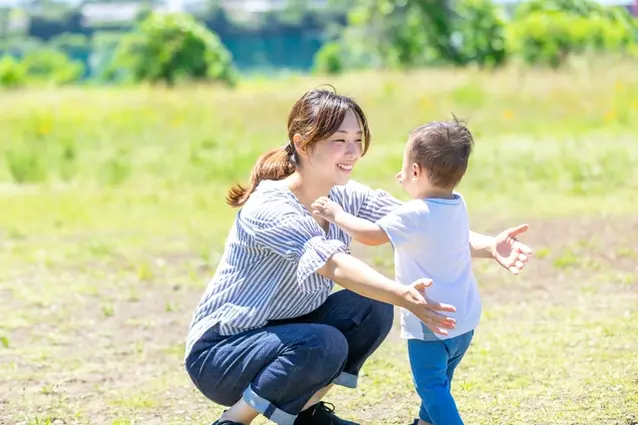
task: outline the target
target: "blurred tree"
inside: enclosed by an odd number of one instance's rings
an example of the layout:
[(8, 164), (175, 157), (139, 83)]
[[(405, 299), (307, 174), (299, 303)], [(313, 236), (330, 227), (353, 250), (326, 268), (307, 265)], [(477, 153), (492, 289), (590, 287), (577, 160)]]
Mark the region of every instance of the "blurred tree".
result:
[(231, 55), (215, 34), (199, 23), (191, 15), (179, 14), (158, 14), (154, 13), (138, 25), (137, 29), (123, 38), (115, 55), (112, 66), (130, 74), (135, 81), (163, 82), (170, 86), (174, 84), (180, 79), (218, 80), (232, 85), (237, 81)]
[(346, 67), (359, 67), (359, 63), (351, 64), (350, 62), (371, 63), (386, 67), (408, 68), (432, 64), (449, 64), (460, 66), (470, 63), (477, 63), (482, 66), (498, 66), (506, 60), (505, 39), (505, 18), (501, 7), (488, 0), (457, 0), (453, 1), (433, 0), (359, 0), (348, 16), (348, 26), (343, 28), (339, 38), (342, 45), (343, 55), (347, 57)]
[(457, 23), (459, 38), (459, 49), (464, 63), (474, 63), (484, 67), (496, 67), (503, 64), (507, 58), (506, 33), (507, 21), (503, 10), (491, 0), (462, 0), (458, 2), (456, 11), (458, 15)]

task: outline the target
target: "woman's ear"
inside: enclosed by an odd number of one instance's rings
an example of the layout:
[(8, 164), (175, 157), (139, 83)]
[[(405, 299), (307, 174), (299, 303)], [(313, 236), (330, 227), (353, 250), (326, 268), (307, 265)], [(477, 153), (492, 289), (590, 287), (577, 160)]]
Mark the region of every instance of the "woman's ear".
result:
[(299, 134), (295, 134), (293, 137), (293, 142), (292, 140), (295, 150), (296, 154), (300, 156), (307, 156), (306, 153), (302, 147), (303, 145), (303, 137)]

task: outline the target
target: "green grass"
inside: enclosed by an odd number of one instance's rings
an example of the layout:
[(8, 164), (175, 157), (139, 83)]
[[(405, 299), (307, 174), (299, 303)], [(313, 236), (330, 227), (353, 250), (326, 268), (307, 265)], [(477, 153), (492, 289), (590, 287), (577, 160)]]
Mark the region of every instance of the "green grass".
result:
[[(326, 82), (357, 98), (369, 116), (373, 134), (373, 147), (356, 167), (353, 178), (405, 197), (393, 183), (408, 130), (424, 122), (456, 115), (467, 119), (476, 137), (476, 150), (461, 188), (469, 203), (474, 230), (494, 232), (524, 220), (532, 224), (528, 239), (537, 254), (523, 275), (515, 278), (486, 261), (475, 264), (484, 299), (484, 316), (473, 346), (455, 376), (454, 391), (467, 424), (602, 424), (635, 425), (638, 421), (637, 305), (638, 301), (635, 239), (638, 235), (638, 143), (635, 128), (638, 117), (638, 77), (630, 64), (615, 67), (564, 72), (503, 70), (492, 74), (475, 71), (422, 71), (411, 73), (362, 73), (335, 78), (293, 77), (270, 81), (248, 80), (233, 92), (216, 87), (185, 87), (174, 91), (146, 88), (71, 88), (47, 91), (7, 92), (0, 93), (0, 295), (0, 423), (45, 424), (137, 424), (142, 423), (203, 424), (212, 422), (220, 410), (197, 392), (182, 368), (183, 344), (191, 314), (216, 264), (235, 212), (222, 203), (229, 184), (246, 179), (257, 154), (285, 143), (287, 110), (305, 90)], [(355, 391), (338, 388), (328, 397), (344, 416), (370, 424), (409, 424), (419, 405), (411, 384), (404, 343), (394, 333), (370, 360)], [(356, 249), (370, 263), (391, 276), (392, 258), (389, 248)]]

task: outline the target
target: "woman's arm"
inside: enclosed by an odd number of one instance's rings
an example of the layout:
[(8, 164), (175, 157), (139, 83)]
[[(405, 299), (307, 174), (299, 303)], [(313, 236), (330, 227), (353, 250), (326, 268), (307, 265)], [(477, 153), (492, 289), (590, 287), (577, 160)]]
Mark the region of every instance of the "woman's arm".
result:
[(433, 283), (430, 279), (419, 280), (411, 285), (401, 285), (387, 278), (366, 264), (350, 255), (343, 253), (335, 253), (318, 272), (328, 278), (334, 281), (343, 287), (364, 296), (408, 309), (418, 317), (433, 332), (444, 335), (448, 333), (446, 329), (454, 329), (456, 320), (438, 313), (438, 311), (454, 312), (456, 310), (453, 306), (436, 302), (428, 298), (425, 294), (425, 289)]

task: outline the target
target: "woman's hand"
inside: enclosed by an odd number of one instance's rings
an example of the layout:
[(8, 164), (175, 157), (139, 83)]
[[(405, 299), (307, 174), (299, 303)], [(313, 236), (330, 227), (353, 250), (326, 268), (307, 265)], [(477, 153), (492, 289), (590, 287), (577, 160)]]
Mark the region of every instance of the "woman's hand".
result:
[(426, 296), (426, 288), (431, 286), (433, 283), (431, 279), (420, 279), (406, 287), (403, 296), (405, 303), (403, 306), (417, 316), (429, 329), (435, 333), (447, 336), (448, 332), (446, 329), (453, 329), (455, 326), (455, 319), (440, 314), (439, 311), (455, 312), (456, 308), (454, 306), (437, 302)]
[(510, 228), (502, 232), (493, 238), (493, 242), (490, 251), (493, 258), (503, 267), (516, 275), (523, 269), (532, 253), (531, 248), (525, 244), (517, 240), (517, 236), (523, 233), (530, 228), (526, 223), (525, 224)]

